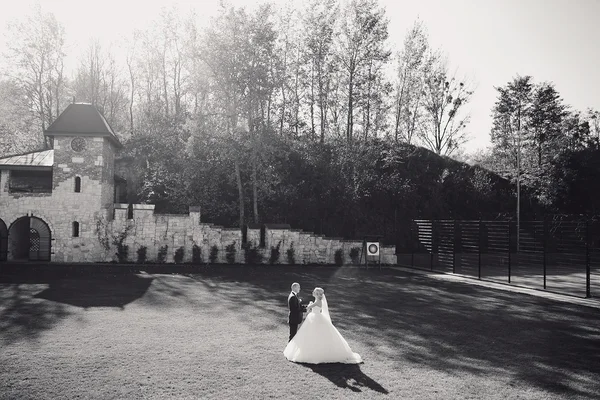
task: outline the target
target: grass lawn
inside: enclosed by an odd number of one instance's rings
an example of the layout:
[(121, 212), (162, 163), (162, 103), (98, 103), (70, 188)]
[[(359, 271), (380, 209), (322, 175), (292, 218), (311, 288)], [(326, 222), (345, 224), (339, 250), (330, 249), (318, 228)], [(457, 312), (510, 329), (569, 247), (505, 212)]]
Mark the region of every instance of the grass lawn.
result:
[[(214, 267), (190, 274), (129, 274), (30, 279), (10, 277), (0, 278), (0, 399), (155, 399), (236, 398), (343, 399), (386, 398), (393, 399), (597, 399), (600, 394), (600, 314), (598, 309), (458, 282), (448, 282), (394, 270), (363, 270), (347, 267)], [(358, 365), (305, 365), (288, 362), (282, 354), (288, 335), (286, 299), (293, 280), (302, 283), (301, 297), (308, 302), (313, 286), (325, 288), (333, 322), (365, 363)]]

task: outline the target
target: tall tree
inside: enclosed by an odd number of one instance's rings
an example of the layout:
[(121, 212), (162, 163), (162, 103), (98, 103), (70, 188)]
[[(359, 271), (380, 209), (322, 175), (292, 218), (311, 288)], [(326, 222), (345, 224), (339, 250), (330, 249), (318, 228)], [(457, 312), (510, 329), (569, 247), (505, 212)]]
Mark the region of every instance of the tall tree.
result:
[[(257, 172), (258, 156), (262, 135), (267, 128), (266, 124), (270, 101), (275, 86), (274, 81), (273, 66), (276, 62), (274, 52), (276, 37), (272, 22), (272, 10), (266, 6), (258, 9), (255, 14), (249, 15), (244, 9), (224, 8), (206, 31), (201, 56), (208, 66), (214, 83), (215, 111), (216, 116), (224, 120), (228, 137), (239, 145), (237, 150), (242, 151), (244, 143), (250, 143), (251, 161), (251, 174), (254, 220), (258, 221), (258, 181)], [(236, 179), (238, 187), (240, 216), (240, 226), (244, 225), (244, 189), (241, 172), (240, 157), (233, 157)], [(244, 140), (248, 134), (252, 140)]]
[(532, 144), (535, 150), (537, 161), (537, 168), (540, 170), (550, 154), (555, 153), (564, 144), (560, 142), (563, 137), (561, 130), (562, 121), (567, 114), (566, 109), (559, 94), (551, 83), (543, 83), (535, 87), (530, 112), (530, 128), (532, 132)]
[(246, 68), (247, 90), (245, 96), (247, 106), (246, 113), (248, 124), (248, 130), (251, 137), (251, 173), (253, 208), (254, 223), (259, 223), (258, 200), (258, 180), (257, 173), (260, 155), (264, 149), (264, 140), (265, 132), (272, 130), (268, 123), (272, 96), (275, 86), (274, 77), (272, 73), (273, 67), (278, 61), (274, 51), (275, 47), (276, 35), (273, 24), (273, 10), (268, 5), (259, 7), (255, 14), (250, 16), (247, 38), (248, 42), (242, 50), (249, 52), (246, 57), (247, 63)]
[(518, 76), (504, 87), (497, 87), (498, 97), (492, 111), (493, 119), (493, 126), (491, 132), (491, 140), (494, 152), (504, 157), (507, 163), (508, 170), (503, 171), (505, 175), (521, 174), (521, 160), (523, 153), (523, 148), (531, 139), (529, 128), (530, 111), (534, 88), (531, 76)]
[(43, 141), (38, 128), (35, 123), (35, 116), (29, 112), (27, 105), (20, 100), (22, 96), (20, 89), (13, 80), (0, 80), (0, 157), (40, 149), (43, 145)]
[(22, 20), (9, 24), (9, 35), (7, 57), (10, 61), (9, 74), (17, 83), (29, 108), (34, 115), (42, 131), (53, 122), (60, 112), (65, 101), (64, 96), (65, 83), (64, 76), (64, 46), (65, 38), (64, 29), (52, 13), (43, 12), (38, 3), (34, 8), (33, 12)]
[[(218, 16), (212, 20), (210, 26), (205, 30), (199, 57), (207, 64), (213, 85), (214, 104), (212, 110), (215, 118), (219, 120), (224, 128), (226, 137), (234, 146), (230, 147), (233, 152), (238, 148), (240, 128), (238, 122), (242, 113), (241, 108), (246, 90), (244, 79), (244, 57), (238, 53), (243, 49), (243, 42), (245, 38), (244, 26), (247, 18), (244, 10), (236, 10), (223, 6)], [(245, 226), (245, 213), (244, 190), (242, 182), (239, 158), (234, 156), (233, 161), (235, 181), (238, 189), (239, 211), (239, 227)]]
[(354, 124), (355, 104), (357, 97), (357, 86), (369, 80), (369, 66), (372, 66), (372, 62), (385, 62), (389, 57), (390, 53), (385, 47), (385, 42), (388, 36), (388, 23), (383, 9), (379, 8), (376, 0), (351, 0), (342, 11), (340, 33), (337, 44), (337, 56), (344, 68), (347, 103), (346, 137), (347, 143), (352, 143), (354, 135)]
[(126, 61), (129, 83), (130, 92), (129, 93), (128, 113), (129, 131), (130, 136), (134, 134), (134, 106), (137, 88), (137, 77), (135, 65), (136, 61), (136, 45), (139, 34), (135, 30), (132, 40), (128, 42), (126, 54)]
[(425, 121), (419, 132), (419, 137), (429, 149), (440, 155), (449, 155), (467, 140), (465, 130), (470, 117), (463, 112), (464, 107), (470, 100), (473, 93), (470, 87), (470, 83), (465, 79), (459, 80), (455, 76), (450, 76), (447, 62), (443, 60), (437, 60), (425, 78), (423, 90), (423, 107), (425, 115)]
[(519, 238), (520, 234), (521, 198), (522, 160), (524, 142), (530, 141), (530, 133), (528, 129), (533, 91), (533, 85), (531, 76), (522, 77), (518, 76), (505, 87), (496, 88), (499, 94), (493, 109), (493, 127), (491, 133), (491, 140), (495, 152), (500, 154), (507, 161), (511, 168), (508, 174), (515, 178), (517, 191), (517, 250), (520, 244)]
[(398, 57), (397, 77), (394, 113), (395, 118), (394, 125), (394, 138), (397, 142), (401, 136), (407, 143), (411, 143), (420, 118), (421, 103), (424, 90), (424, 76), (427, 72), (425, 68), (434, 61), (433, 54), (428, 54), (430, 50), (426, 31), (422, 21), (417, 20), (405, 38), (404, 46)]
[(92, 40), (80, 61), (72, 87), (75, 98), (79, 101), (89, 102), (100, 109), (112, 128), (118, 132), (122, 132), (126, 126), (127, 116), (127, 106), (130, 101), (128, 97), (126, 80), (123, 78), (111, 51), (103, 49), (98, 40)]
[[(337, 0), (312, 0), (307, 4), (303, 15), (302, 24), (305, 29), (306, 50), (311, 72), (310, 86), (311, 90), (311, 106), (317, 105), (318, 111), (318, 117), (320, 142), (324, 143), (327, 129), (328, 107), (329, 92), (332, 85), (332, 71), (336, 68), (333, 50), (334, 34), (339, 11)], [(311, 107), (311, 129), (315, 131), (314, 124), (315, 114)]]

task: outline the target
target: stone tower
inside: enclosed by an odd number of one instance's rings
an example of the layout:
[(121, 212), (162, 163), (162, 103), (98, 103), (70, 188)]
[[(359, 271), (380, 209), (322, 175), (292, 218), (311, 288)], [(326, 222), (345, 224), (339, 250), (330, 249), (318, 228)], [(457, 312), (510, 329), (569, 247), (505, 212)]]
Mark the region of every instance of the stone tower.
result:
[(54, 151), (53, 193), (57, 198), (74, 205), (96, 211), (101, 209), (112, 210), (114, 195), (114, 165), (115, 153), (122, 146), (102, 114), (92, 104), (76, 103), (68, 106), (65, 110), (43, 134), (50, 137)]
[(98, 255), (102, 250), (96, 233), (98, 222), (111, 217), (114, 201), (114, 164), (115, 152), (122, 147), (109, 125), (100, 112), (91, 104), (70, 104), (43, 134), (52, 142), (52, 148), (0, 158), (0, 260), (47, 261), (91, 261), (99, 259)]
[(97, 221), (112, 217), (114, 198), (114, 166), (115, 154), (122, 146), (104, 117), (93, 105), (85, 103), (75, 103), (69, 105), (61, 115), (49, 126), (44, 135), (50, 138), (54, 152), (52, 184), (52, 197), (61, 210), (59, 218), (63, 223), (56, 227), (55, 238), (68, 238), (63, 244), (63, 252), (59, 243), (55, 243), (55, 259), (74, 260), (84, 260), (98, 252), (96, 246), (98, 242), (95, 232)]

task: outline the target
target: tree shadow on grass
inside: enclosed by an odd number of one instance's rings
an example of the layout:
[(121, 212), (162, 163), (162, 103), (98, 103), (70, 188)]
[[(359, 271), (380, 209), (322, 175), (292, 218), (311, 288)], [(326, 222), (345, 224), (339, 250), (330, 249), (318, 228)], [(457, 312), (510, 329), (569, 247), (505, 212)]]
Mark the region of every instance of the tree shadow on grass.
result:
[(57, 325), (60, 321), (70, 315), (70, 313), (65, 306), (59, 303), (54, 303), (42, 301), (37, 301), (32, 298), (32, 291), (18, 285), (12, 285), (2, 284), (0, 287), (0, 340), (5, 344), (9, 344), (23, 340), (35, 339), (42, 332), (52, 328)]
[(352, 330), (363, 325), (367, 314), (374, 320), (369, 324), (382, 327), (368, 344), (375, 352), (381, 343), (396, 347), (395, 358), (453, 375), (468, 374), (474, 376), (504, 376), (511, 381), (538, 387), (554, 394), (592, 396), (600, 387), (596, 382), (600, 369), (600, 344), (596, 339), (600, 333), (600, 320), (596, 309), (520, 294), (479, 287), (465, 283), (441, 281), (425, 277), (398, 276), (385, 278), (373, 276), (372, 283), (364, 288), (368, 291), (368, 301), (356, 303), (354, 313), (342, 304), (339, 311), (344, 318), (334, 322), (338, 328)]
[(143, 277), (133, 274), (124, 274), (120, 275), (108, 275), (89, 277), (81, 277), (52, 281), (49, 287), (33, 297), (85, 308), (96, 307), (115, 307), (123, 309), (124, 306), (140, 298), (146, 293), (154, 278), (148, 277)]
[(138, 276), (133, 274), (101, 275), (87, 276), (80, 274), (57, 274), (46, 269), (25, 270), (22, 274), (0, 275), (0, 340), (7, 344), (12, 343), (25, 339), (29, 340), (34, 339), (44, 331), (54, 328), (65, 318), (72, 314), (67, 305), (81, 307), (86, 309), (90, 307), (114, 307), (121, 308), (144, 295), (148, 289), (153, 279)]
[(324, 286), (323, 283), (329, 281), (338, 269), (334, 267), (318, 268), (293, 268), (271, 267), (226, 267), (210, 268), (198, 273), (184, 274), (205, 288), (207, 292), (221, 300), (219, 304), (228, 308), (232, 311), (238, 312), (246, 308), (261, 307), (262, 311), (269, 312), (275, 317), (287, 317), (287, 299), (293, 282), (301, 282), (302, 288), (300, 296), (306, 304), (313, 299), (311, 293), (314, 286)]
[[(287, 268), (279, 270), (246, 267), (247, 269), (211, 271), (193, 276), (217, 296), (232, 300), (229, 305), (232, 311), (239, 312), (244, 306), (243, 297), (257, 300), (282, 321), (287, 317), (286, 299), (291, 281), (301, 282), (304, 300), (311, 300), (310, 292), (314, 286), (322, 286), (327, 293), (333, 322), (354, 348), (363, 348), (360, 353), (377, 353), (386, 358), (394, 360), (398, 368), (414, 365), (456, 377), (502, 379), (522, 387), (535, 387), (554, 395), (593, 397), (600, 389), (597, 378), (600, 372), (600, 315), (596, 309), (523, 294), (476, 286), (468, 283), (444, 281), (410, 273), (390, 270), (362, 270), (345, 268)], [(341, 378), (332, 374), (337, 383)]]
[(344, 389), (348, 389), (354, 392), (362, 392), (361, 388), (366, 388), (384, 394), (390, 393), (380, 384), (362, 372), (358, 364), (325, 363), (323, 364), (313, 364), (299, 363), (299, 364), (328, 379), (337, 386)]

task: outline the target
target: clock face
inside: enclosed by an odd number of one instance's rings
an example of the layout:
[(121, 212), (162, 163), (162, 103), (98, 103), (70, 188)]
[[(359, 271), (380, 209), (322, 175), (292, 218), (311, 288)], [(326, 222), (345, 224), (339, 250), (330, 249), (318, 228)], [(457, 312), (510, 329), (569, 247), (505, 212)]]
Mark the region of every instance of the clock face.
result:
[(84, 138), (78, 137), (76, 138), (74, 138), (71, 142), (71, 146), (74, 151), (79, 152), (83, 151), (84, 150), (86, 146), (86, 142)]

